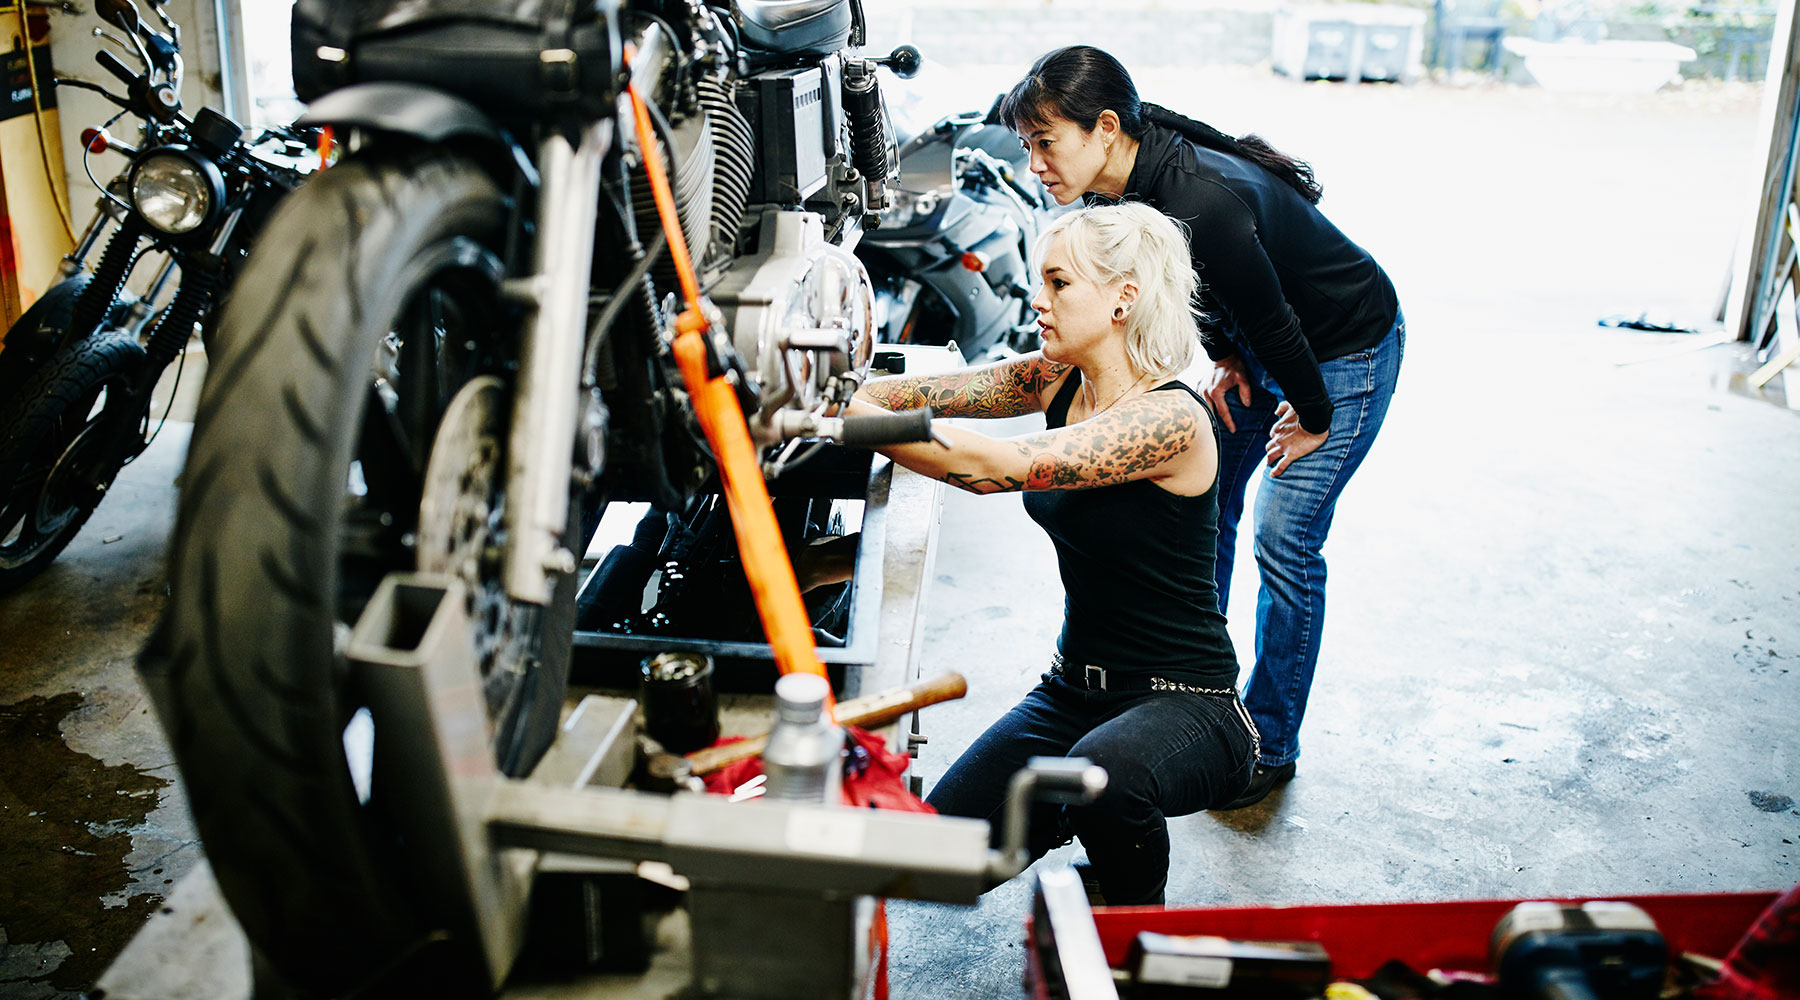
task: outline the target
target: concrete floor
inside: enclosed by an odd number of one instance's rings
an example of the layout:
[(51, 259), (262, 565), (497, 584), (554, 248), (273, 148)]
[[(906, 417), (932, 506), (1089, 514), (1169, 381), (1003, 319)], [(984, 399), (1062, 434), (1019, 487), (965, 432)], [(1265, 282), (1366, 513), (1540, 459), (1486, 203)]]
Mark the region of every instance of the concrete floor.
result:
[[(1800, 879), (1800, 675), (1800, 416), (1784, 408), (1780, 380), (1762, 395), (1742, 392), (1738, 347), (1698, 348), (1705, 336), (1632, 333), (1596, 327), (1600, 316), (1645, 313), (1702, 326), (1710, 313), (1755, 181), (1756, 88), (1693, 87), (1640, 98), (1566, 98), (1529, 89), (1304, 85), (1243, 70), (1142, 79), (1145, 96), (1198, 109), (1230, 99), (1213, 123), (1236, 133), (1256, 129), (1317, 166), (1331, 216), (1382, 259), (1402, 292), (1411, 332), (1402, 382), (1382, 440), (1342, 502), (1331, 544), (1331, 612), (1297, 780), (1257, 809), (1176, 819), (1170, 904), (1378, 901), (1788, 888)], [(88, 984), (197, 856), (178, 781), (129, 667), (165, 596), (161, 563), (185, 429), (173, 424), (50, 573), (0, 606), (0, 997), (64, 998)], [(923, 662), (969, 676), (968, 698), (927, 711), (926, 783), (1036, 679), (1053, 641), (1060, 603), (1051, 548), (1010, 497), (947, 497)], [(894, 906), (894, 995), (916, 1000), (1016, 996), (1028, 889), (1021, 879), (972, 907)], [(1254, 606), (1253, 573), (1231, 595), (1234, 609)], [(1232, 630), (1245, 659), (1253, 643), (1242, 614)]]

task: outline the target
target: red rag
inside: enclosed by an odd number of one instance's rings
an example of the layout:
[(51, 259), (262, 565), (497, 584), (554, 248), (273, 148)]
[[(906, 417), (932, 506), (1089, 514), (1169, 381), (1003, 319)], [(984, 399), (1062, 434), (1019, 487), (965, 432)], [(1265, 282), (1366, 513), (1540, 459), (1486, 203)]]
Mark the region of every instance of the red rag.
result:
[(1693, 994), (1705, 1000), (1793, 1000), (1800, 997), (1800, 884), (1772, 902), (1726, 958), (1719, 980), (1694, 988)]
[[(911, 792), (905, 774), (911, 762), (909, 757), (889, 750), (883, 738), (858, 727), (850, 726), (845, 728), (852, 739), (868, 753), (869, 765), (861, 774), (846, 773), (843, 784), (846, 805), (933, 814), (937, 811)], [(729, 795), (746, 782), (763, 773), (761, 755), (736, 762), (703, 778), (708, 792)], [(721, 740), (722, 745), (736, 740)]]

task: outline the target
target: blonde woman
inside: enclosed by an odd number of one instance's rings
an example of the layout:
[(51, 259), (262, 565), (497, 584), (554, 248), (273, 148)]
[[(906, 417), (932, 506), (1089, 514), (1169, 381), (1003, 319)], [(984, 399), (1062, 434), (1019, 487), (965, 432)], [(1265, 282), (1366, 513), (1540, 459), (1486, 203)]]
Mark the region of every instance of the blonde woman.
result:
[(1010, 777), (1032, 756), (1081, 756), (1106, 768), (1110, 784), (1094, 804), (1033, 816), (1031, 848), (1034, 858), (1075, 835), (1090, 858), (1084, 878), (1109, 905), (1161, 904), (1170, 863), (1166, 818), (1217, 807), (1239, 796), (1250, 782), (1258, 738), (1235, 692), (1237, 665), (1214, 589), (1218, 447), (1211, 416), (1197, 392), (1176, 377), (1194, 356), (1196, 282), (1184, 236), (1172, 221), (1146, 205), (1083, 209), (1059, 218), (1039, 243), (1043, 288), (1032, 304), (1040, 316), (1042, 352), (944, 376), (882, 378), (865, 385), (850, 412), (930, 406), (941, 417), (1007, 417), (1043, 411), (1047, 431), (1001, 440), (960, 428), (943, 429), (952, 447), (921, 443), (879, 449), (902, 465), (975, 493), (1023, 491), (1026, 511), (1052, 538), (1066, 595), (1065, 617), (1051, 669), (1033, 691), (975, 741), (935, 786), (927, 800), (942, 813), (999, 821)]

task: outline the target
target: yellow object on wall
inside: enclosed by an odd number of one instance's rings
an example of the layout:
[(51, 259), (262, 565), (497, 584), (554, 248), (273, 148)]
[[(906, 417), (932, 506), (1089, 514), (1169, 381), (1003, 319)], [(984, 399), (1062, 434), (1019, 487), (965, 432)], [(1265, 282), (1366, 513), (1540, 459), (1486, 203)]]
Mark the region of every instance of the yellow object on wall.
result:
[[(59, 260), (72, 248), (56, 98), (50, 54), (48, 21), (42, 11), (19, 13), (17, 0), (0, 0), (0, 47), (3, 51), (4, 88), (0, 90), (0, 321), (0, 347), (7, 327), (58, 279)], [(32, 44), (28, 54), (23, 34), (28, 24)]]

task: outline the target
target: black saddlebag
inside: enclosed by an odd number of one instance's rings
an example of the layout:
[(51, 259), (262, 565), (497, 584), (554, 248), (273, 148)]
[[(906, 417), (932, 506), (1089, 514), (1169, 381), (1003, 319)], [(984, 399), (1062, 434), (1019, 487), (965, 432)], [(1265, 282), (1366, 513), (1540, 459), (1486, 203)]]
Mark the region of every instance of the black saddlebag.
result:
[(594, 118), (612, 111), (622, 78), (616, 0), (295, 0), (291, 37), (295, 92), (303, 101), (357, 82), (401, 82), (422, 84), (458, 95), (505, 118), (573, 113)]

